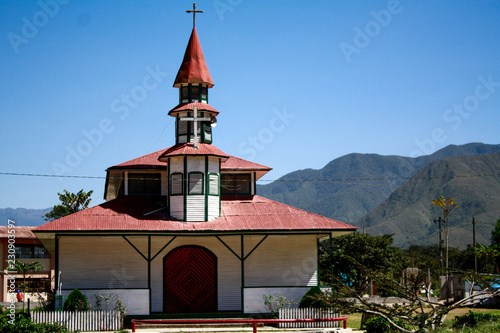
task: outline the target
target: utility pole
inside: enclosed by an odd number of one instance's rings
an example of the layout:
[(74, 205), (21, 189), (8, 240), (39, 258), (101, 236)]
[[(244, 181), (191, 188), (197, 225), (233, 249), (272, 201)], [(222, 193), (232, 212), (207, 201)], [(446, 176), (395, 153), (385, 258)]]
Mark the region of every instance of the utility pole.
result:
[(438, 230), (439, 244), (439, 256), (441, 270), (443, 267), (443, 245), (442, 232), (441, 223), (444, 222), (440, 216), (438, 219), (434, 219), (434, 223), (438, 223)]
[[(476, 222), (474, 216), (472, 220), (473, 228), (473, 246), (475, 250), (476, 248)], [(477, 273), (477, 258), (476, 251), (474, 251), (474, 263), (475, 273)]]

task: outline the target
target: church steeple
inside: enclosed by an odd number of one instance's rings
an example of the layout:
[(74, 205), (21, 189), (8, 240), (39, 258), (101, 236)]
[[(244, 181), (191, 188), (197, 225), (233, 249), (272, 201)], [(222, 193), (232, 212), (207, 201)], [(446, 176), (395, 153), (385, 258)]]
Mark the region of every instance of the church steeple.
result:
[[(198, 35), (194, 26), (187, 46), (182, 63), (175, 79), (173, 86), (179, 89), (179, 104), (169, 112), (170, 116), (176, 117), (176, 144), (185, 143), (194, 143), (196, 148), (199, 142), (212, 144), (212, 128), (217, 116), (219, 112), (208, 104), (208, 89), (213, 87), (214, 85), (204, 57)], [(202, 11), (188, 11), (193, 13)]]
[[(208, 89), (214, 85), (203, 55), (196, 28), (194, 26), (187, 46), (181, 66), (178, 72), (173, 86), (179, 89), (179, 104), (170, 111), (169, 115), (176, 118), (175, 132), (176, 140), (176, 145), (163, 153), (158, 159), (167, 163), (168, 185), (167, 205), (170, 216), (181, 221), (210, 221), (221, 216), (221, 164), (230, 157), (212, 145), (212, 128), (216, 123), (216, 116), (220, 113), (208, 104)], [(193, 15), (198, 12), (193, 3)]]
[(173, 87), (179, 88), (184, 85), (193, 84), (201, 84), (209, 88), (214, 86), (212, 79), (205, 61), (198, 35), (195, 27), (193, 27), (192, 33), (187, 46), (181, 66), (178, 72)]

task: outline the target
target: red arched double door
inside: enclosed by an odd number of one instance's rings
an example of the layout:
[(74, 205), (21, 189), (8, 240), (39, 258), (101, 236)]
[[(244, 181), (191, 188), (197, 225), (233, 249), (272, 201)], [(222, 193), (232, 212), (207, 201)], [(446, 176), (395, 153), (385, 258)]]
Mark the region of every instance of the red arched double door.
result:
[(210, 251), (204, 247), (196, 246), (183, 246), (170, 251), (164, 258), (164, 313), (192, 313), (217, 312), (217, 257)]

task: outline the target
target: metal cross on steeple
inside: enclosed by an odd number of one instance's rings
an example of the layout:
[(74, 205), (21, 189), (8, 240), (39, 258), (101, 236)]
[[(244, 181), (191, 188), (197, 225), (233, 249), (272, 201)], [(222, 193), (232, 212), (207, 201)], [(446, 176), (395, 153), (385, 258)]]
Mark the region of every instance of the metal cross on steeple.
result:
[(193, 13), (193, 29), (195, 26), (195, 17), (196, 13), (203, 13), (203, 11), (197, 10), (196, 9), (196, 4), (197, 3), (193, 2), (193, 10), (186, 10), (187, 13), (190, 14), (188, 13)]
[(192, 117), (184, 117), (179, 119), (182, 121), (191, 121), (193, 122), (194, 132), (194, 137), (193, 148), (196, 149), (198, 148), (199, 135), (198, 132), (198, 121), (212, 121), (212, 118), (208, 117), (204, 117), (202, 118), (198, 117), (198, 107), (194, 105), (193, 110), (194, 116)]

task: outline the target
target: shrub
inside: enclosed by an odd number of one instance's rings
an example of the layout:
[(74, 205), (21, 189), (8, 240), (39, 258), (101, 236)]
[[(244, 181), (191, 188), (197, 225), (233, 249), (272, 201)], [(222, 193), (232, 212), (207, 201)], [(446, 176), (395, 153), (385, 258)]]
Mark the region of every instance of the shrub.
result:
[(400, 332), (398, 329), (392, 328), (388, 321), (384, 318), (380, 317), (372, 317), (374, 318), (370, 318), (367, 322), (366, 327), (367, 328), (366, 333), (387, 333)]
[(74, 289), (68, 296), (64, 303), (63, 308), (64, 311), (84, 311), (89, 310), (89, 306), (88, 306), (86, 297), (77, 289)]
[(490, 320), (496, 319), (496, 320), (500, 319), (500, 316), (489, 313), (482, 313), (469, 311), (468, 313), (461, 316), (457, 316), (454, 320), (453, 324), (453, 328), (460, 329), (465, 326), (470, 327), (475, 327), (481, 322), (492, 321)]
[(5, 333), (70, 333), (66, 326), (55, 323), (55, 324), (40, 323), (40, 324), (33, 323), (30, 318), (22, 315), (16, 315), (15, 319), (11, 319), (7, 317), (0, 319), (0, 332)]
[(317, 297), (323, 295), (323, 293), (320, 288), (321, 287), (315, 286), (311, 288), (307, 291), (307, 292), (301, 299), (299, 303), (299, 308), (318, 308), (323, 307), (323, 303), (320, 299), (319, 301)]
[(271, 317), (274, 318), (278, 318), (279, 309), (286, 307), (288, 308), (291, 305), (296, 303), (295, 301), (287, 299), (285, 296), (276, 296), (268, 294), (264, 294), (263, 296), (264, 300), (264, 304), (268, 307), (271, 313)]

